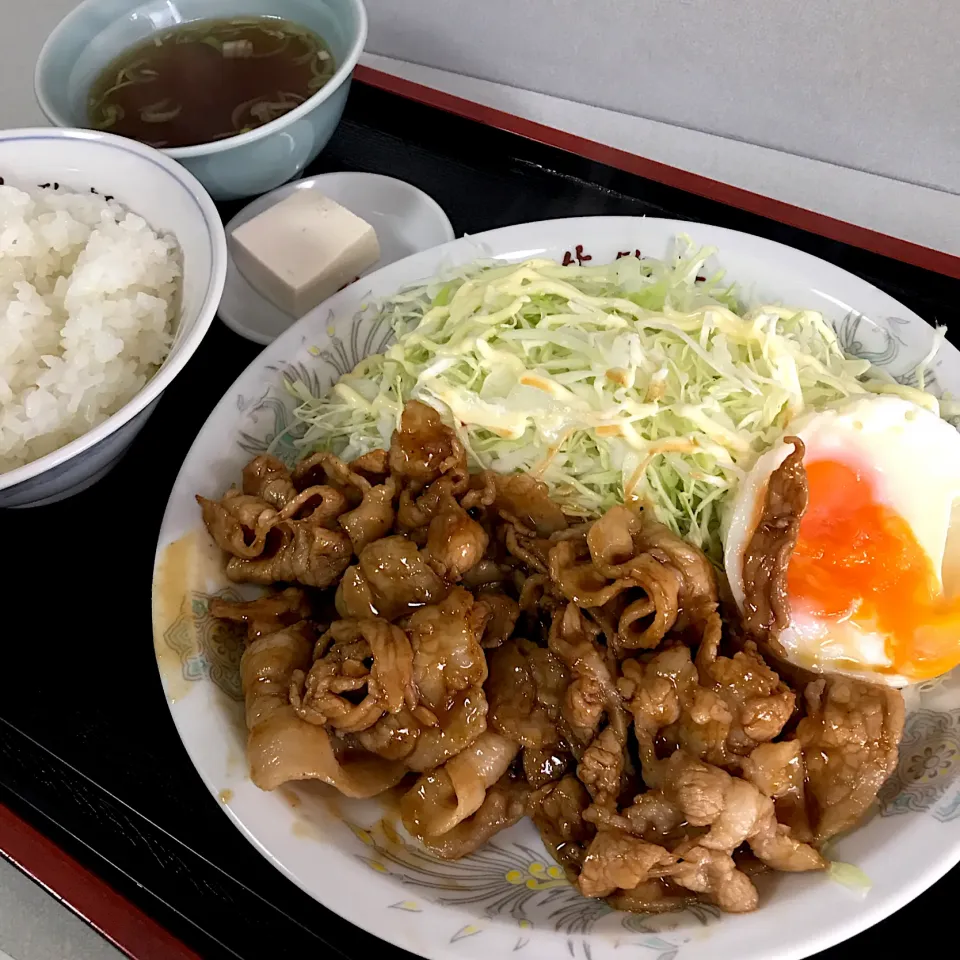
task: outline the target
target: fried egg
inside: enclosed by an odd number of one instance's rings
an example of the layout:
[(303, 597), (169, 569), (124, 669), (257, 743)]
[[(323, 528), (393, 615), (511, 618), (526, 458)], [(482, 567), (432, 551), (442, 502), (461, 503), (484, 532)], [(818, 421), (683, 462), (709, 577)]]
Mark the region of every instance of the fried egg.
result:
[[(898, 687), (939, 676), (960, 663), (960, 433), (937, 415), (897, 396), (861, 396), (838, 407), (797, 418), (784, 433), (804, 441), (809, 498), (787, 574), (790, 622), (777, 638), (794, 664), (823, 673), (841, 673)], [(723, 558), (732, 594), (742, 611), (744, 605), (743, 556), (761, 516), (770, 475), (794, 448), (782, 439), (756, 461), (742, 481), (727, 519)]]

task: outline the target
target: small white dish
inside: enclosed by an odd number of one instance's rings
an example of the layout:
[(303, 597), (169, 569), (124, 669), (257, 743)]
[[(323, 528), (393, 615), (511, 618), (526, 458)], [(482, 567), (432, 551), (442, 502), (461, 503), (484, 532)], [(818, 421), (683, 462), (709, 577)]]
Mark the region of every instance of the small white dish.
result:
[[(251, 202), (226, 225), (228, 241), (233, 230), (298, 190), (318, 190), (373, 226), (379, 241), (381, 256), (362, 276), (414, 254), (455, 239), (454, 229), (444, 211), (430, 196), (408, 183), (388, 176), (361, 172), (334, 172), (303, 179), (285, 185)], [(228, 246), (228, 262), (226, 283), (218, 314), (228, 327), (247, 339), (267, 345), (299, 319), (282, 311), (258, 292), (246, 279), (234, 262)]]

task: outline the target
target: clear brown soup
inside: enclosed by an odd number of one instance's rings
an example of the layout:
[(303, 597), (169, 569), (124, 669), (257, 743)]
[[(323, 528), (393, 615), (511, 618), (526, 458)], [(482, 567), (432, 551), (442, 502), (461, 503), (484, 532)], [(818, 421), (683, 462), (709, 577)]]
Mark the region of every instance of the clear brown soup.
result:
[(337, 66), (325, 40), (305, 27), (277, 17), (249, 17), (194, 21), (154, 35), (126, 50), (102, 71), (91, 88), (88, 99), (88, 122), (94, 127), (164, 148), (202, 144), (247, 132), (280, 117), (308, 99), (330, 80)]

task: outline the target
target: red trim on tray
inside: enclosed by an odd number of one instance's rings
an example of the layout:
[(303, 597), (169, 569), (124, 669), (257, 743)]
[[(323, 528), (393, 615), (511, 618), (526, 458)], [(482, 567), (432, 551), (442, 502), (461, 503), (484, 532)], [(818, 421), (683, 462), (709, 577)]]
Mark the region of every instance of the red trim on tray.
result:
[(804, 208), (653, 160), (472, 101), (360, 64), (355, 69), (355, 77), (364, 83), (444, 111), (494, 127), (678, 189), (729, 205), (831, 239), (955, 278), (960, 279), (960, 257), (891, 236)]
[(109, 941), (134, 960), (201, 960), (199, 955), (190, 950), (166, 930), (6, 807), (0, 803), (0, 853), (91, 925)]

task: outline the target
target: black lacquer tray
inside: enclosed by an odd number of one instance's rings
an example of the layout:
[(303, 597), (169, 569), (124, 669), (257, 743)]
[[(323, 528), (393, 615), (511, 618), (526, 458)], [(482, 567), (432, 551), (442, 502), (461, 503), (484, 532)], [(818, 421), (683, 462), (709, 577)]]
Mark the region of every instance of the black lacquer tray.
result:
[[(259, 349), (216, 322), (195, 356), (167, 392), (125, 460), (94, 488), (59, 505), (1, 513), (6, 594), (2, 620), (3, 680), (0, 698), (0, 801), (202, 957), (326, 956), (399, 958), (406, 955), (341, 920), (301, 892), (263, 859), (228, 821), (195, 773), (180, 742), (163, 696), (153, 651), (150, 598), (154, 551), (164, 507), (184, 455), (212, 407)], [(608, 167), (356, 82), (342, 126), (311, 172), (346, 169), (373, 171), (405, 179), (431, 194), (448, 212), (458, 235), (525, 221), (595, 214), (660, 216), (708, 222), (757, 234), (804, 250), (868, 279), (933, 323), (951, 323), (960, 296), (960, 282)], [(916, 933), (947, 917), (960, 892), (960, 871), (955, 870), (914, 903), (871, 930), (828, 952), (830, 957), (874, 957), (916, 941)], [(139, 959), (164, 956), (155, 946), (140, 953), (128, 937), (125, 947)], [(0, 819), (0, 854), (7, 847)], [(70, 903), (70, 889), (56, 891)], [(224, 205), (224, 219), (236, 211)]]

